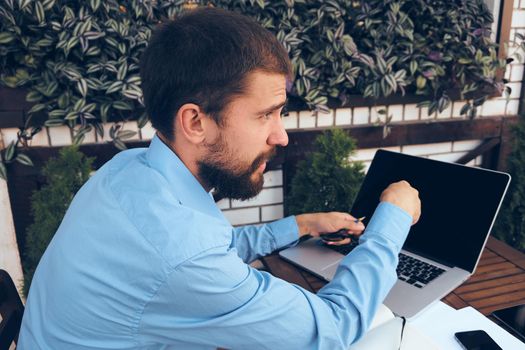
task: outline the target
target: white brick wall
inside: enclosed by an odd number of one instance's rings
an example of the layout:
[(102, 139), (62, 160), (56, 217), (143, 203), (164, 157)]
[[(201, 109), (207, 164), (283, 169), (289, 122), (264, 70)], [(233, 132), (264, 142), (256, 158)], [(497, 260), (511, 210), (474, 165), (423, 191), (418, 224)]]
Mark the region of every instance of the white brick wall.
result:
[(230, 222), (234, 225), (250, 224), (264, 222), (272, 221), (283, 217), (284, 208), (283, 207), (283, 174), (282, 170), (274, 170), (264, 173), (265, 180), (263, 189), (259, 195), (252, 199), (245, 201), (223, 199), (218, 204), (221, 209)]
[(359, 125), (368, 124), (370, 121), (370, 108), (368, 107), (356, 107), (354, 108), (353, 109), (353, 124), (355, 125)]
[(347, 126), (352, 124), (352, 109), (350, 108), (342, 108), (335, 110), (335, 124), (338, 126)]
[(309, 111), (301, 111), (297, 114), (299, 114), (299, 128), (303, 129), (314, 128), (315, 128), (316, 124), (316, 118), (313, 112)]
[(389, 105), (388, 108), (388, 114), (389, 118), (390, 116), (392, 117), (391, 122), (399, 122), (403, 120), (404, 106), (402, 105)]
[(331, 110), (327, 113), (318, 113), (317, 120), (317, 126), (320, 127), (326, 127), (333, 126), (334, 124), (334, 112), (335, 111)]
[(72, 142), (71, 134), (71, 130), (67, 126), (63, 125), (65, 126), (59, 126), (47, 128), (49, 135), (51, 143), (51, 146), (61, 146), (70, 145)]
[(416, 104), (406, 104), (404, 107), (404, 113), (403, 120), (406, 121), (414, 121), (419, 120), (420, 110), (417, 106)]
[(0, 220), (1, 224), (0, 237), (0, 268), (6, 270), (13, 280), (18, 290), (21, 290), (23, 283), (23, 276), (14, 225), (9, 198), (7, 184), (5, 180), (0, 179)]
[(288, 116), (283, 117), (283, 123), (285, 128), (288, 129), (294, 129), (298, 128), (298, 112), (289, 112)]
[(228, 210), (223, 211), (224, 215), (229, 221), (233, 225), (240, 225), (253, 224), (260, 223), (260, 207), (251, 207), (249, 208), (244, 208), (240, 209)]
[(282, 204), (278, 204), (278, 205), (265, 206), (261, 207), (261, 219), (264, 223), (265, 222), (271, 221), (279, 219), (283, 217), (284, 209), (283, 205)]
[(150, 122), (148, 122), (141, 130), (140, 128), (141, 137), (142, 139), (149, 140), (153, 138), (155, 134), (156, 131), (152, 126)]

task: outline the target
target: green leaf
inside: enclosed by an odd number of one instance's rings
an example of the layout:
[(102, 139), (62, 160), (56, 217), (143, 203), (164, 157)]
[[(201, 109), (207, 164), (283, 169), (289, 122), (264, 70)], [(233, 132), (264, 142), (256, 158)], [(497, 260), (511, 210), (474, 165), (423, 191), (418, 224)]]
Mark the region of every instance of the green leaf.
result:
[(103, 104), (102, 105), (100, 108), (100, 111), (101, 119), (103, 123), (106, 123), (108, 119), (108, 113), (109, 109), (111, 106), (111, 104), (107, 103)]
[(50, 118), (58, 118), (63, 117), (66, 113), (66, 111), (62, 109), (57, 109), (49, 112), (49, 114), (48, 114)]
[(128, 139), (133, 137), (138, 134), (137, 133), (136, 131), (126, 130), (120, 130), (118, 133), (118, 138), (123, 139)]
[(11, 161), (15, 153), (15, 143), (13, 140), (8, 146), (5, 151), (4, 157), (5, 161)]
[(73, 137), (72, 142), (75, 145), (80, 145), (85, 138), (85, 133), (78, 133)]
[(333, 42), (334, 40), (334, 34), (329, 28), (326, 32), (326, 35), (329, 42)]
[(64, 125), (64, 121), (61, 119), (49, 119), (44, 122), (44, 124), (45, 126), (50, 127), (60, 126)]
[(377, 63), (377, 67), (378, 67), (380, 73), (384, 75), (386, 73), (387, 69), (387, 65), (385, 61), (382, 57), (378, 55), (376, 58)]
[(122, 81), (116, 81), (110, 85), (106, 91), (107, 94), (112, 93), (118, 91), (122, 88), (123, 84)]
[(36, 104), (26, 113), (31, 114), (32, 114), (43, 110), (46, 106), (45, 104)]
[(79, 117), (80, 113), (81, 112), (72, 111), (74, 112), (70, 112), (63, 118), (66, 120), (71, 121), (75, 120)]
[(88, 88), (87, 83), (85, 79), (82, 78), (78, 80), (77, 84), (77, 88), (82, 96), (85, 98), (87, 96), (88, 92)]
[(113, 144), (120, 150), (126, 150), (127, 148), (123, 141), (117, 138), (113, 139)]
[(34, 165), (30, 158), (27, 155), (23, 154), (18, 154), (16, 157), (16, 161), (24, 165), (31, 166), (33, 166)]
[(81, 98), (77, 100), (74, 105), (73, 108), (74, 111), (81, 111), (84, 106), (86, 105), (86, 101), (85, 98)]
[(141, 79), (139, 75), (133, 75), (129, 77), (126, 81), (126, 83), (131, 84), (137, 83), (140, 84), (141, 80)]
[(147, 124), (148, 120), (148, 115), (147, 117), (146, 113), (142, 113), (137, 122), (138, 128), (141, 129)]
[(102, 124), (100, 123), (95, 123), (94, 125), (96, 134), (101, 138), (105, 137), (104, 136), (104, 129)]
[(414, 74), (417, 70), (417, 62), (415, 61), (411, 61), (410, 64), (410, 74), (414, 75)]
[(396, 82), (403, 82), (406, 76), (406, 72), (403, 68), (402, 70), (397, 71), (394, 75)]
[(29, 5), (30, 5), (32, 0), (19, 0), (19, 6), (20, 10), (22, 10), (28, 6)]
[(422, 76), (418, 76), (416, 81), (416, 85), (418, 89), (422, 89), (426, 86), (426, 82), (427, 80)]
[(428, 109), (428, 116), (430, 116), (434, 113), (436, 112), (438, 105), (438, 104), (436, 101), (432, 101), (429, 106)]
[(0, 162), (0, 178), (6, 181), (7, 181), (7, 174), (5, 164), (2, 162)]
[(138, 99), (142, 97), (142, 92), (134, 90), (135, 89), (126, 89), (125, 91), (124, 89), (123, 95), (131, 99)]
[(43, 96), (37, 91), (30, 91), (26, 96), (26, 101), (29, 102), (39, 102), (42, 98)]
[(112, 104), (114, 108), (121, 110), (132, 110), (133, 108), (129, 103), (122, 101), (116, 101)]
[(56, 2), (56, 0), (44, 0), (43, 3), (43, 7), (47, 10), (51, 10), (55, 4)]
[(41, 2), (39, 1), (35, 1), (35, 12), (38, 22), (43, 23), (45, 20), (45, 11), (43, 6)]
[(488, 96), (484, 96), (474, 99), (473, 104), (473, 106), (478, 107), (476, 106), (480, 106), (486, 101), (487, 97)]
[(471, 107), (470, 103), (465, 103), (467, 104), (463, 105), (460, 111), (460, 115), (464, 115), (465, 114), (469, 111)]
[(14, 40), (15, 38), (15, 37), (12, 33), (6, 32), (0, 32), (0, 44), (6, 44)]
[(99, 0), (90, 0), (90, 5), (93, 11), (96, 12), (99, 7), (101, 3), (101, 1)]
[(117, 73), (117, 79), (121, 81), (126, 77), (128, 67), (126, 63), (125, 62), (120, 65), (120, 66)]
[(394, 92), (397, 90), (397, 85), (395, 77), (391, 74), (389, 74), (384, 77), (384, 78), (390, 87), (393, 93)]

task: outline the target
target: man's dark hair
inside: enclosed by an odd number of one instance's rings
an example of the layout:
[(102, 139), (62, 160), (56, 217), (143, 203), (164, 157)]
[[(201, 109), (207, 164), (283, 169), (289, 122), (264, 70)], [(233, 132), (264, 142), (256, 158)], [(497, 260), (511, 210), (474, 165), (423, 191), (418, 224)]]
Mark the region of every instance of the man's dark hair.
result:
[(173, 122), (179, 108), (186, 103), (194, 103), (221, 125), (221, 113), (233, 98), (245, 92), (247, 74), (257, 70), (291, 76), (291, 65), (286, 51), (273, 35), (252, 19), (237, 13), (209, 7), (189, 11), (174, 20), (161, 24), (154, 32), (148, 46), (141, 57), (141, 78), (146, 110), (154, 127), (168, 139), (173, 140), (174, 135)]

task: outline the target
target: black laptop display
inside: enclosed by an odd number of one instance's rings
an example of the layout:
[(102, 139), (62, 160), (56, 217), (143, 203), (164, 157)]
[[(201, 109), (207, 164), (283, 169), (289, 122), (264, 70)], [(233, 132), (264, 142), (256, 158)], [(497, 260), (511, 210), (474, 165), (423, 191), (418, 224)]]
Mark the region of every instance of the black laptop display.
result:
[(371, 217), (378, 203), (382, 190), (393, 182), (405, 180), (418, 190), (422, 205), (422, 215), (418, 223), (412, 227), (403, 249), (425, 256), (449, 266), (456, 266), (472, 272), (477, 262), (479, 253), (485, 242), (487, 229), (491, 225), (500, 204), (502, 196), (510, 180), (508, 174), (460, 165), (451, 166), (451, 164), (383, 150), (379, 150), (376, 154), (374, 161), (356, 198), (351, 212), (356, 217)]

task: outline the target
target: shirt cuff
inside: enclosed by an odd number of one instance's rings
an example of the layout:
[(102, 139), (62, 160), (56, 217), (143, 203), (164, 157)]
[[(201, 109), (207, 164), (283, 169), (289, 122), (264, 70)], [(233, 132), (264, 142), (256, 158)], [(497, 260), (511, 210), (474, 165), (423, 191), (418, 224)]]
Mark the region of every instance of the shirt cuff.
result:
[(284, 247), (298, 242), (299, 236), (299, 229), (294, 215), (284, 218), (267, 224), (273, 237), (273, 239), (275, 246), (273, 250), (280, 249)]
[(363, 235), (369, 237), (375, 235), (379, 235), (386, 237), (400, 248), (401, 248), (408, 235), (413, 219), (406, 211), (391, 203), (387, 202), (381, 202), (377, 207)]

